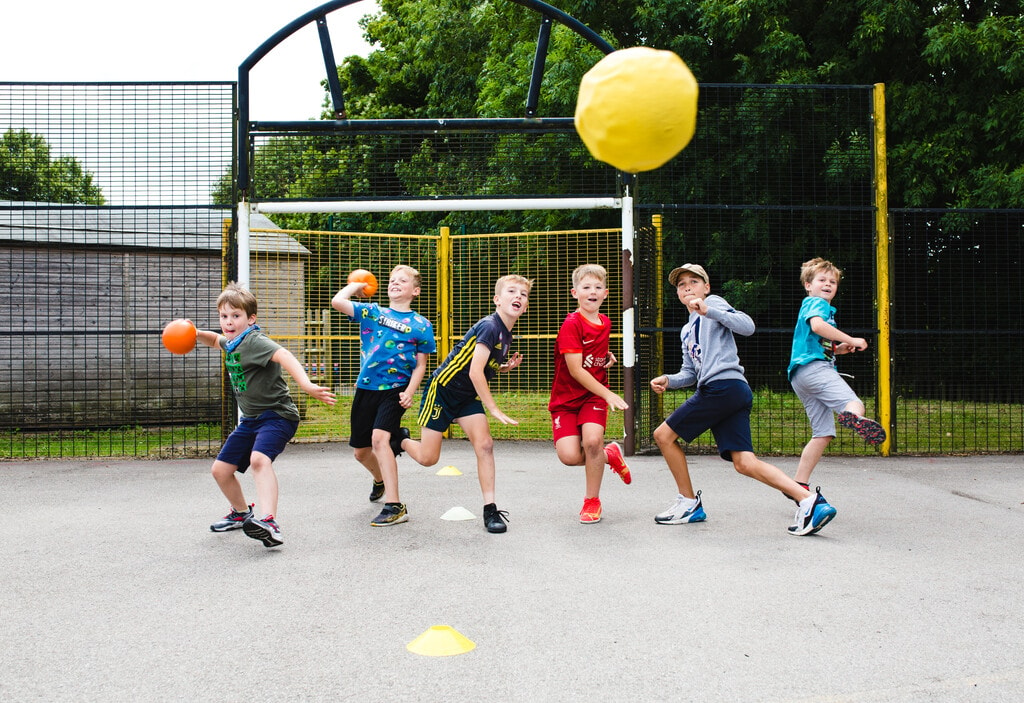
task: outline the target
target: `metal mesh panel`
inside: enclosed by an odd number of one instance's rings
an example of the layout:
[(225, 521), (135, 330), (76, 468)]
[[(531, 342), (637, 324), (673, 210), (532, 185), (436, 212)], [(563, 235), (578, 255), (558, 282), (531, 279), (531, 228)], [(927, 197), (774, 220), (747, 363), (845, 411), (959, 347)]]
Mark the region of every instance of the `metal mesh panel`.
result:
[[(443, 359), (443, 355), (478, 319), (493, 312), (494, 284), (500, 276), (515, 272), (534, 281), (529, 308), (514, 328), (515, 349), (525, 356), (524, 364), (509, 374), (500, 374), (491, 384), (500, 408), (521, 423), (515, 426), (491, 423), (494, 436), (518, 439), (546, 439), (551, 435), (547, 404), (553, 370), (553, 342), (563, 318), (576, 307), (570, 292), (572, 270), (581, 263), (599, 262), (609, 270), (611, 293), (603, 308), (613, 318), (621, 308), (620, 231), (611, 230), (525, 233), (495, 235), (453, 234), (451, 261), (438, 261), (439, 235), (404, 235), (301, 231), (288, 232), (302, 247), (296, 252), (269, 251), (253, 252), (251, 286), (260, 301), (259, 321), (262, 328), (301, 360), (312, 377), (339, 392), (339, 403), (331, 409), (293, 390), (304, 416), (298, 435), (299, 439), (348, 440), (351, 402), (360, 363), (358, 326), (330, 307), (330, 299), (344, 285), (349, 272), (358, 267), (373, 271), (383, 286), (373, 300), (387, 305), (385, 282), (391, 269), (398, 264), (411, 265), (421, 273), (421, 294), (412, 307), (434, 323), (436, 336), (441, 334), (440, 316), (447, 316), (452, 330), (449, 339), (438, 339), (438, 353), (428, 361), (428, 374)], [(621, 365), (615, 366), (610, 376), (613, 389), (622, 393)], [(622, 436), (621, 415), (618, 428), (610, 424), (609, 435)], [(413, 410), (405, 419), (418, 437)], [(621, 329), (617, 329), (612, 345), (621, 347)], [(441, 298), (450, 296), (451, 306), (441, 311)], [(253, 229), (254, 236), (280, 233)], [(461, 430), (453, 428), (452, 436), (461, 436)], [(296, 288), (296, 281), (305, 281), (304, 288)], [(450, 291), (438, 290), (447, 281)]]
[(1020, 452), (1024, 444), (1024, 376), (1018, 359), (1024, 340), (1024, 324), (1019, 311), (1024, 308), (1024, 281), (1020, 273), (1024, 258), (1024, 215), (1021, 211), (949, 210), (893, 210), (891, 224), (893, 247), (893, 305), (894, 394), (897, 447), (908, 453)]
[(210, 196), (217, 182), (232, 171), (232, 128), (234, 92), (233, 83), (102, 83), (98, 84), (0, 83), (0, 129), (43, 136), (54, 156), (76, 158), (102, 192), (105, 205), (205, 205), (211, 203)]
[(0, 456), (96, 456), (208, 450), (219, 442), (222, 416), (220, 356), (206, 351), (175, 358), (162, 348), (159, 333), (164, 323), (179, 316), (206, 323), (223, 282), (222, 265), (227, 211), (209, 206), (214, 181), (231, 173), (233, 85), (228, 83), (176, 84), (4, 84), (0, 84), (0, 125), (5, 141), (0, 218), (0, 263), (8, 273), (0, 290)]
[(508, 133), (428, 131), (295, 135), (253, 134), (252, 199), (264, 201), (282, 199), (375, 199), (425, 197), (469, 197), (603, 195), (616, 193), (616, 170), (594, 161), (570, 125), (568, 133)]

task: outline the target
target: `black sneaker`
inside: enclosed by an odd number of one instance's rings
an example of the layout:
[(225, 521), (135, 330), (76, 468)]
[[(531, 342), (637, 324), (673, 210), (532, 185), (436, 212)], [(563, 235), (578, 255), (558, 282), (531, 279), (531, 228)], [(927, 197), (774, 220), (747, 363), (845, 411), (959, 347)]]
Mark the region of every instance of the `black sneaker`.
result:
[(268, 515), (258, 521), (253, 515), (243, 522), (243, 530), (248, 537), (262, 541), (265, 547), (274, 547), (283, 544), (283, 540), (280, 529), (273, 515)]
[(397, 459), (403, 452), (402, 445), (403, 440), (411, 437), (410, 430), (407, 428), (402, 427), (397, 434), (393, 434), (390, 439), (390, 448)]
[(383, 481), (373, 481), (372, 488), (369, 498), (369, 502), (377, 502), (382, 498), (385, 492), (385, 486)]
[(408, 521), (408, 516), (406, 506), (401, 503), (386, 503), (380, 514), (371, 522), (371, 526), (387, 526), (402, 523)]
[(250, 504), (247, 510), (240, 512), (233, 509), (222, 519), (210, 525), (210, 530), (216, 532), (222, 532), (234, 530), (242, 528), (244, 521), (253, 515), (253, 504)]
[(506, 532), (507, 528), (506, 522), (508, 518), (508, 513), (497, 509), (496, 504), (492, 503), (484, 506), (483, 511), (483, 518), (485, 526), (488, 532), (493, 533), (502, 533)]

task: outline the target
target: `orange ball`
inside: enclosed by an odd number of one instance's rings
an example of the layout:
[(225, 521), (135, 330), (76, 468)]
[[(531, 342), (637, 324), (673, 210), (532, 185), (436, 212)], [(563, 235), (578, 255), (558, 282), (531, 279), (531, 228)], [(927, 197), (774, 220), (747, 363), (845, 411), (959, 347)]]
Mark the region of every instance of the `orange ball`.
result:
[(191, 320), (183, 319), (176, 319), (166, 325), (161, 336), (161, 340), (166, 349), (174, 354), (183, 355), (188, 353), (194, 349), (197, 341), (197, 329)]
[(375, 294), (378, 289), (378, 282), (374, 274), (367, 270), (363, 269), (356, 269), (349, 274), (347, 283), (362, 282), (366, 284), (359, 294), (363, 297), (369, 297)]

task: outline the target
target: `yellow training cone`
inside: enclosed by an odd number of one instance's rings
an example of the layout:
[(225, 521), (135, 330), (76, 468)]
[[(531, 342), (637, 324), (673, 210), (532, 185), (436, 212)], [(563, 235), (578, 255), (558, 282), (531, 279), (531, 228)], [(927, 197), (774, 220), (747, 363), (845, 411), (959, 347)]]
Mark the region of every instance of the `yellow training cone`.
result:
[(444, 467), (437, 472), (436, 475), (441, 476), (459, 476), (463, 473), (454, 466), (450, 465)]
[(445, 625), (437, 625), (430, 628), (407, 645), (407, 650), (413, 653), (428, 656), (448, 656), (466, 653), (474, 649), (476, 644), (449, 626)]

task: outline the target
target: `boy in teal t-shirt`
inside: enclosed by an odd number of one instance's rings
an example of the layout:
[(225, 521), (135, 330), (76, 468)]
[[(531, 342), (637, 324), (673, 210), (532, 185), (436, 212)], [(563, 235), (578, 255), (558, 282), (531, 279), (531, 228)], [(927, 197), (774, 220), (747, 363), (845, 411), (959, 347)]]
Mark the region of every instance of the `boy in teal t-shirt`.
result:
[(351, 411), (351, 435), (349, 444), (354, 450), (354, 457), (372, 474), (374, 481), (369, 501), (386, 500), (381, 512), (370, 524), (374, 526), (387, 526), (405, 522), (408, 518), (406, 506), (399, 499), (397, 457), (401, 453), (400, 442), (409, 432), (401, 428), (401, 419), (411, 404), (425, 374), (428, 355), (437, 351), (431, 322), (411, 309), (412, 301), (420, 294), (421, 280), (419, 272), (410, 266), (398, 265), (390, 272), (387, 290), (390, 306), (382, 307), (374, 303), (353, 302), (350, 297), (360, 293), (366, 284), (362, 282), (349, 283), (333, 297), (332, 306), (359, 324), (362, 360)]
[(801, 281), (807, 293), (800, 309), (794, 330), (788, 376), (794, 390), (802, 402), (811, 424), (812, 437), (802, 451), (794, 480), (807, 489), (811, 474), (831, 440), (836, 436), (834, 412), (840, 424), (855, 431), (870, 444), (879, 444), (885, 441), (886, 432), (878, 422), (864, 416), (865, 406), (835, 368), (835, 356), (865, 350), (868, 345), (865, 339), (852, 337), (835, 327), (836, 308), (831, 305), (843, 273), (833, 263), (820, 258), (815, 258), (804, 263), (801, 269)]

